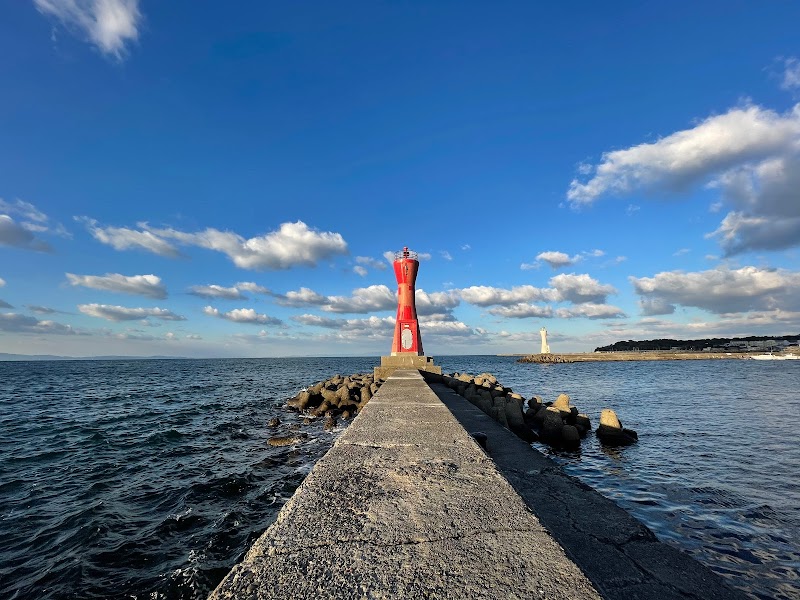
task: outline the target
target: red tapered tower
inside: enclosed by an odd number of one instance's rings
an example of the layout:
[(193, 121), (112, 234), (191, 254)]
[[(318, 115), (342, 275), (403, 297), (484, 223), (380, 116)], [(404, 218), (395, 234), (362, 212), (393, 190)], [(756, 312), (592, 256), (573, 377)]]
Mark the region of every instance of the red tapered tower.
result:
[(419, 267), (418, 254), (404, 247), (402, 251), (395, 253), (395, 258), (393, 263), (395, 275), (398, 285), (398, 306), (391, 355), (394, 356), (405, 353), (420, 356), (424, 355), (415, 306), (415, 282)]

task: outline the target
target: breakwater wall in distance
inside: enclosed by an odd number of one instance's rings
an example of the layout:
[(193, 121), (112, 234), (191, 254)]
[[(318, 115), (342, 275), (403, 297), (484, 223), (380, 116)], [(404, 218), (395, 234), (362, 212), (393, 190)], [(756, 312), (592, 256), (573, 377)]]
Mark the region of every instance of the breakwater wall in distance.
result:
[(672, 352), (662, 351), (646, 351), (644, 352), (604, 352), (535, 354), (527, 355), (500, 355), (504, 356), (520, 356), (517, 362), (526, 363), (533, 363), (550, 364), (584, 362), (632, 361), (683, 360), (736, 359), (748, 359), (755, 353)]
[[(721, 578), (679, 550), (657, 541), (650, 530), (606, 498), (567, 475), (544, 456), (444, 385), (440, 376), (402, 368), (389, 377), (328, 452), (312, 470), (272, 524), (209, 597), (214, 600), (248, 598), (538, 598), (739, 599), (744, 595), (727, 587)], [(485, 434), (486, 452), (471, 436), (479, 432)]]

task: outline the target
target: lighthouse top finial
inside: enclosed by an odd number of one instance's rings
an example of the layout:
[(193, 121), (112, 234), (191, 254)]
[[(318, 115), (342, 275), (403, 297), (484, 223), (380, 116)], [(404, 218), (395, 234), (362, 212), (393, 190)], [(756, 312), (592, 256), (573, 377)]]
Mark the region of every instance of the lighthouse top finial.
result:
[(402, 251), (396, 252), (394, 254), (394, 260), (400, 260), (405, 259), (418, 260), (418, 255), (416, 252), (412, 251), (407, 247), (404, 247)]

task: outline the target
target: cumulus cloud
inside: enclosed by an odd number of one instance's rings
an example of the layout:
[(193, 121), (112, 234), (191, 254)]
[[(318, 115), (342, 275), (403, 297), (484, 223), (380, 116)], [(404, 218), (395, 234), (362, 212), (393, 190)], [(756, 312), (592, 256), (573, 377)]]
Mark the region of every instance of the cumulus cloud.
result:
[(567, 254), (559, 251), (546, 251), (536, 255), (536, 260), (547, 263), (551, 268), (555, 269), (566, 266), (571, 266), (580, 259), (579, 254), (571, 257)]
[(224, 313), (215, 308), (210, 306), (206, 306), (203, 311), (207, 315), (234, 322), (241, 323), (278, 325), (283, 324), (281, 320), (264, 314), (260, 314), (251, 308), (245, 308), (235, 309)]
[(42, 252), (52, 252), (52, 247), (46, 242), (37, 238), (29, 229), (24, 227), (18, 223), (7, 214), (0, 214), (0, 245), (4, 245), (13, 247)]
[(262, 236), (247, 238), (233, 232), (210, 228), (194, 233), (184, 232), (171, 228), (154, 228), (145, 223), (137, 223), (138, 230), (98, 226), (95, 221), (83, 218), (89, 230), (96, 239), (119, 250), (138, 248), (166, 256), (177, 256), (177, 250), (170, 242), (207, 249), (223, 253), (239, 268), (255, 270), (276, 270), (287, 269), (297, 266), (315, 266), (319, 262), (340, 254), (346, 254), (349, 249), (341, 234), (330, 232), (320, 232), (310, 228), (302, 221), (281, 224), (278, 230)]
[(724, 267), (698, 272), (671, 271), (659, 273), (652, 277), (629, 278), (637, 294), (641, 296), (642, 306), (652, 314), (666, 314), (674, 312), (676, 305), (699, 308), (717, 314), (743, 313), (753, 311), (771, 311), (776, 310), (793, 311), (800, 310), (800, 272), (747, 266), (739, 269), (731, 269)]
[(167, 309), (159, 308), (130, 308), (119, 306), (93, 303), (78, 305), (78, 310), (84, 314), (94, 317), (108, 320), (116, 322), (152, 318), (170, 321), (182, 321), (187, 319), (183, 316), (179, 315)]
[(673, 314), (676, 310), (676, 306), (666, 301), (662, 298), (654, 297), (642, 298), (639, 302), (641, 314), (645, 316), (652, 316)]
[[(589, 178), (584, 181), (572, 180), (567, 195), (573, 206), (589, 205), (604, 195), (620, 195), (639, 190), (654, 192), (682, 192), (700, 184), (720, 191), (723, 203), (731, 208), (718, 228), (707, 237), (716, 238), (727, 256), (752, 250), (776, 250), (800, 245), (800, 103), (784, 113), (752, 105), (732, 109), (723, 114), (709, 117), (692, 128), (674, 133), (653, 143), (642, 144), (622, 150), (605, 153)], [(793, 82), (795, 63), (787, 64), (785, 80)]]
[(16, 313), (0, 313), (0, 331), (19, 333), (52, 334), (67, 335), (73, 335), (78, 333), (71, 326), (62, 324), (49, 320), (40, 320), (36, 318)]
[(540, 253), (535, 257), (535, 261), (531, 263), (521, 263), (520, 268), (524, 270), (538, 269), (543, 262), (555, 270), (567, 266), (572, 266), (586, 258), (598, 258), (605, 255), (604, 251), (598, 249), (594, 249), (589, 251), (583, 251), (572, 256), (566, 253), (559, 251), (545, 251)]
[(572, 181), (567, 196), (574, 205), (589, 204), (606, 194), (626, 194), (638, 189), (664, 189), (676, 191), (685, 189), (692, 184), (705, 181), (709, 175), (722, 172), (746, 162), (762, 160), (775, 155), (795, 150), (800, 129), (800, 110), (797, 106), (790, 113), (783, 115), (756, 105), (733, 109), (724, 114), (710, 117), (692, 128), (674, 133), (653, 143), (642, 144), (626, 149), (604, 153), (601, 162), (594, 169), (592, 177), (586, 182)]
[(98, 290), (137, 295), (159, 299), (167, 298), (167, 292), (159, 277), (152, 274), (144, 275), (126, 276), (116, 273), (109, 273), (104, 276), (78, 275), (66, 272), (66, 276), (71, 286), (81, 286)]
[(120, 58), (124, 55), (128, 44), (137, 40), (142, 17), (138, 6), (140, 0), (32, 0), (40, 13), (56, 19), (67, 29), (78, 32), (105, 54)]
[(608, 295), (616, 294), (617, 290), (611, 285), (602, 284), (598, 281), (587, 274), (560, 274), (550, 279), (549, 284), (556, 290), (558, 300), (571, 302), (576, 304), (581, 303), (604, 303)]
[(197, 296), (205, 298), (236, 299), (242, 299), (245, 297), (238, 287), (225, 287), (214, 284), (208, 285), (198, 285), (190, 287), (188, 293)]
[(322, 309), (326, 311), (340, 313), (366, 313), (394, 309), (397, 305), (396, 295), (385, 285), (373, 285), (365, 288), (355, 288), (350, 296), (327, 296)]
[(438, 315), (440, 320), (449, 320), (452, 310), (460, 304), (460, 299), (457, 293), (453, 291), (445, 292), (435, 292), (429, 293), (422, 289), (417, 289), (415, 292), (415, 304), (417, 311), (419, 317)]
[(459, 295), (464, 301), (474, 305), (485, 307), (497, 305), (506, 306), (535, 301), (551, 301), (557, 299), (554, 290), (548, 290), (528, 285), (522, 285), (508, 289), (486, 286), (471, 286), (460, 290)]

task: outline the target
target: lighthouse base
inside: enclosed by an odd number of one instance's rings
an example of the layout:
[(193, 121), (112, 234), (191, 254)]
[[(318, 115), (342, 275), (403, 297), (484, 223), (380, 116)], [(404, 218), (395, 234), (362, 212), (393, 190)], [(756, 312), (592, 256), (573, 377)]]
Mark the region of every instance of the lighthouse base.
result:
[(441, 367), (434, 365), (432, 357), (410, 353), (399, 353), (391, 356), (381, 356), (381, 366), (374, 368), (374, 375), (375, 379), (387, 379), (397, 368), (410, 368), (439, 374), (443, 373)]

